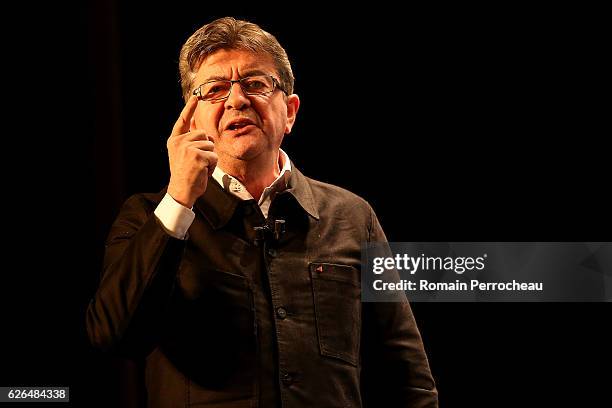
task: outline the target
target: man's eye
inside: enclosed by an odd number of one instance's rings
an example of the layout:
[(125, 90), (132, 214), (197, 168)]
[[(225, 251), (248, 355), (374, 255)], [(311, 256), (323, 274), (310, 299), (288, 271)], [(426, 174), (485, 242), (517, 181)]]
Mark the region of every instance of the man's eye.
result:
[(219, 85), (211, 87), (208, 91), (208, 93), (215, 93), (224, 91), (224, 87)]
[(261, 90), (265, 88), (266, 88), (266, 84), (260, 81), (256, 80), (253, 80), (249, 81), (245, 84), (248, 90)]

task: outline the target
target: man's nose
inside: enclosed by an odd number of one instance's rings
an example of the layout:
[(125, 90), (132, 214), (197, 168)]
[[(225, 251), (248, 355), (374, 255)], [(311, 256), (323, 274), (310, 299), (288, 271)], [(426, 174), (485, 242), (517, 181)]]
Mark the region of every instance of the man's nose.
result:
[(234, 82), (230, 90), (230, 94), (224, 104), (226, 109), (232, 109), (241, 110), (246, 107), (250, 106), (250, 100), (243, 90), (239, 82)]

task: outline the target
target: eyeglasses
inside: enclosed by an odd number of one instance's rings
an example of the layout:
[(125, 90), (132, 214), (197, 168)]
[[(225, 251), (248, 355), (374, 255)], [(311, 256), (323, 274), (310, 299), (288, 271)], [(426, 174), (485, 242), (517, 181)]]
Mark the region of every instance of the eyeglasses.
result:
[(246, 95), (268, 95), (273, 93), (277, 88), (287, 94), (287, 91), (281, 87), (277, 80), (272, 75), (257, 75), (247, 77), (237, 80), (216, 80), (203, 83), (194, 90), (193, 94), (198, 96), (202, 101), (217, 101), (227, 99), (230, 95), (234, 83), (239, 83), (241, 88)]

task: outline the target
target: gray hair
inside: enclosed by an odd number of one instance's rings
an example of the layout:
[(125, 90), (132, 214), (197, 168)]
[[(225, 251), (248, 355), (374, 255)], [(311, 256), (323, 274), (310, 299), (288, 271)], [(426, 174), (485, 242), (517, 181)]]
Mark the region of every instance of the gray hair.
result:
[(226, 49), (238, 49), (250, 51), (256, 53), (267, 53), (272, 57), (279, 76), (280, 85), (289, 94), (293, 94), (294, 84), (294, 79), (290, 63), (286, 52), (273, 35), (263, 30), (256, 24), (241, 20), (237, 20), (231, 17), (223, 17), (203, 26), (189, 37), (181, 49), (179, 59), (179, 69), (182, 91), (185, 102), (189, 99), (196, 73), (203, 60), (217, 50)]

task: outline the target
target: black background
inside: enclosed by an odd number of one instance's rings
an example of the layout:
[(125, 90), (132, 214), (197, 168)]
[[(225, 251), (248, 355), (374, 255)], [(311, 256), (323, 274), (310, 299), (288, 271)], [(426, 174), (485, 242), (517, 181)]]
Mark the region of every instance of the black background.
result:
[[(70, 385), (73, 406), (116, 406), (120, 397), (118, 384), (129, 382), (129, 376), (116, 374), (118, 364), (88, 348), (83, 315), (98, 282), (104, 237), (123, 200), (135, 192), (160, 190), (168, 179), (165, 140), (182, 106), (177, 68), (178, 51), (185, 39), (204, 23), (226, 15), (251, 20), (274, 34), (290, 55), (302, 104), (294, 131), (286, 140), (283, 148), (306, 175), (347, 188), (371, 202), (390, 241), (604, 241), (610, 239), (609, 148), (604, 147), (610, 126), (604, 127), (604, 52), (600, 11), (546, 6), (451, 7), (440, 4), (402, 9), (381, 4), (335, 10), (309, 3), (216, 8), (200, 2), (156, 6), (144, 2), (95, 1), (76, 6), (24, 4), (3, 12), (4, 96), (2, 144), (4, 251), (0, 291), (0, 386)], [(441, 406), (607, 406), (612, 401), (607, 385), (610, 363), (610, 303), (413, 304), (439, 390)]]

